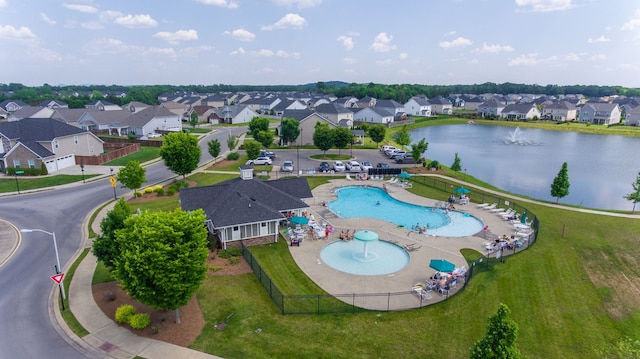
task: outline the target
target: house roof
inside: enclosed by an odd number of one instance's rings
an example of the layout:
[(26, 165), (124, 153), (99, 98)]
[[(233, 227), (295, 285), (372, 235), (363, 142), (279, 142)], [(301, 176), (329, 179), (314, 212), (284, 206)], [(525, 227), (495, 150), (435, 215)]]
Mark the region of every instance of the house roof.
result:
[(515, 104), (512, 104), (508, 105), (504, 108), (502, 112), (503, 114), (508, 113), (519, 113), (524, 114), (528, 113), (531, 109), (535, 107), (535, 105), (531, 103), (519, 103)]
[(316, 107), (316, 112), (326, 114), (334, 114), (351, 113), (353, 112), (343, 106), (332, 102), (333, 103), (325, 103), (321, 104)]
[(173, 112), (166, 108), (161, 106), (155, 106), (153, 107), (149, 107), (142, 110), (131, 115), (123, 120), (120, 124), (125, 124), (136, 127), (141, 127), (145, 125), (154, 118), (159, 117), (176, 117), (177, 115)]
[(31, 141), (50, 141), (56, 138), (87, 132), (87, 131), (54, 119), (27, 118), (19, 121), (0, 123), (0, 133), (11, 139), (17, 139), (24, 143)]
[(311, 191), (305, 178), (299, 177), (268, 181), (253, 179), (244, 180), (239, 177), (218, 184), (202, 187), (187, 188), (180, 191), (180, 200), (183, 210), (195, 210), (201, 208), (207, 214), (207, 219), (211, 220), (216, 228), (273, 220), (277, 220), (285, 218), (282, 212), (309, 207), (301, 198), (312, 198)]
[(283, 118), (292, 118), (301, 121), (306, 118), (310, 116), (315, 112), (313, 111), (308, 109), (304, 109), (302, 110), (287, 110), (283, 111)]

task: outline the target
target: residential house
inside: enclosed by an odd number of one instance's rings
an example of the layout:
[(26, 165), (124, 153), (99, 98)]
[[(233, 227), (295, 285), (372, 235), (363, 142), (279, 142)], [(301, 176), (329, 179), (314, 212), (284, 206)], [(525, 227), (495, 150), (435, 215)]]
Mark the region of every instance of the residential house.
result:
[(313, 96), (308, 102), (309, 107), (312, 108), (316, 108), (319, 106), (332, 103), (331, 100), (323, 96)]
[(384, 109), (393, 114), (396, 119), (400, 117), (405, 114), (405, 110), (404, 105), (403, 105), (399, 103), (394, 100), (377, 100), (374, 107), (380, 109)]
[(123, 109), (118, 105), (104, 100), (97, 100), (97, 101), (87, 104), (84, 107), (87, 109), (96, 109), (102, 111), (119, 111)]
[(194, 106), (193, 111), (197, 114), (199, 123), (200, 122), (204, 122), (211, 123), (210, 121), (215, 118), (216, 108), (212, 106), (206, 105), (200, 105), (198, 106)]
[(187, 113), (190, 109), (183, 104), (173, 101), (167, 101), (162, 103), (161, 104), (162, 107), (166, 108), (176, 115), (180, 116), (183, 121), (188, 121)]
[(453, 113), (453, 106), (451, 102), (446, 98), (442, 96), (437, 96), (429, 100), (431, 107), (432, 113), (437, 114), (445, 114), (449, 115)]
[(540, 112), (537, 107), (534, 103), (518, 103), (514, 104), (510, 104), (504, 107), (499, 116), (508, 120), (532, 120), (536, 118), (539, 119), (540, 117)]
[(273, 108), (274, 114), (279, 117), (282, 117), (284, 111), (289, 110), (302, 110), (307, 108), (306, 104), (299, 100), (292, 100), (284, 99)]
[(206, 97), (201, 101), (201, 105), (210, 106), (218, 108), (220, 108), (231, 103), (227, 100), (230, 98), (230, 95), (226, 93), (218, 93)]
[(132, 113), (126, 110), (114, 111), (100, 111), (95, 109), (93, 110), (85, 110), (77, 121), (77, 126), (84, 130), (91, 131), (108, 131), (108, 135), (116, 134), (120, 136), (128, 134), (128, 125), (124, 123), (124, 120), (132, 115)]
[(151, 134), (159, 133), (155, 131), (169, 131), (178, 132), (182, 130), (182, 123), (181, 118), (171, 111), (161, 106), (154, 106), (132, 114), (121, 121), (121, 124), (127, 126), (127, 134), (134, 134), (137, 136), (147, 136)]
[(237, 124), (240, 123), (248, 123), (255, 117), (259, 117), (259, 114), (253, 110), (249, 106), (243, 105), (227, 105), (220, 109), (215, 111), (215, 114), (212, 115), (209, 121), (212, 123)]
[(640, 106), (636, 106), (626, 111), (625, 124), (627, 126), (640, 126)]
[[(54, 114), (50, 117), (71, 125), (78, 127), (78, 121), (83, 114), (89, 110), (82, 108), (78, 109), (74, 108), (75, 109), (68, 109), (60, 108), (54, 110)], [(96, 109), (92, 111), (97, 111)]]
[(387, 109), (385, 109), (374, 107), (368, 107), (358, 111), (354, 115), (354, 120), (360, 123), (381, 124), (385, 125), (394, 121), (394, 114), (390, 113)]
[(54, 99), (50, 99), (52, 100), (45, 100), (41, 102), (38, 106), (41, 107), (45, 107), (53, 109), (64, 108), (68, 109), (69, 107), (67, 103), (60, 100)]
[(22, 168), (41, 168), (42, 163), (46, 164), (47, 172), (53, 173), (61, 169), (75, 165), (75, 155), (92, 156), (104, 153), (103, 141), (90, 132), (54, 119), (48, 118), (46, 119), (24, 119), (20, 121), (0, 123), (0, 171), (5, 172), (7, 167)]
[[(313, 145), (313, 136), (315, 131), (315, 127), (318, 122), (327, 123), (331, 129), (338, 126), (330, 120), (311, 110), (305, 109), (307, 110), (286, 110), (283, 114), (283, 118), (290, 118), (298, 120), (299, 124), (300, 134), (297, 140), (297, 144), (305, 146), (308, 145)], [(279, 131), (281, 131), (280, 127)]]
[(7, 113), (12, 113), (24, 107), (30, 106), (28, 104), (22, 101), (18, 100), (5, 100), (0, 102), (0, 109)]
[(50, 118), (54, 114), (55, 110), (47, 107), (43, 107), (25, 106), (8, 115), (7, 119), (9, 122), (13, 121), (17, 121), (21, 120), (25, 118)]
[(338, 104), (341, 105), (346, 108), (357, 108), (358, 99), (356, 97), (352, 96), (345, 96), (337, 99), (334, 101)]
[(247, 165), (240, 166), (241, 176), (215, 185), (182, 189), (179, 195), (182, 209), (188, 211), (202, 209), (206, 215), (206, 225), (210, 234), (214, 235), (222, 248), (247, 246), (277, 242), (281, 224), (285, 224), (289, 213), (300, 217), (309, 206), (303, 200), (313, 196), (305, 178), (301, 177), (284, 178), (278, 180), (264, 181), (254, 177), (252, 167)]
[(568, 101), (560, 100), (555, 100), (550, 103), (542, 105), (541, 119), (564, 122), (569, 121), (574, 121), (577, 116), (577, 110), (576, 106), (572, 103)]
[(152, 106), (138, 101), (133, 101), (126, 104), (122, 105), (122, 108), (132, 113), (134, 113), (142, 110)]
[(587, 123), (605, 125), (610, 125), (620, 123), (621, 115), (620, 107), (614, 103), (592, 102), (586, 102), (580, 111), (579, 120), (580, 123)]
[(462, 95), (461, 98), (464, 102), (463, 109), (466, 110), (477, 111), (478, 107), (484, 102), (481, 97), (473, 95)]
[(376, 106), (377, 99), (369, 96), (366, 96), (358, 100), (357, 104), (356, 104), (358, 108), (362, 109), (368, 107), (372, 107)]
[(478, 106), (477, 111), (476, 109), (478, 115), (484, 118), (494, 118), (499, 117), (502, 111), (506, 106), (504, 103), (497, 100), (493, 98), (487, 100)]
[(404, 105), (404, 112), (409, 115), (416, 116), (424, 116), (428, 117), (432, 115), (432, 106), (429, 100), (426, 96), (421, 95), (419, 96), (415, 96), (408, 100)]
[(354, 112), (342, 106), (335, 103), (326, 103), (315, 107), (315, 112), (334, 123), (336, 126), (349, 128), (353, 126), (353, 118)]

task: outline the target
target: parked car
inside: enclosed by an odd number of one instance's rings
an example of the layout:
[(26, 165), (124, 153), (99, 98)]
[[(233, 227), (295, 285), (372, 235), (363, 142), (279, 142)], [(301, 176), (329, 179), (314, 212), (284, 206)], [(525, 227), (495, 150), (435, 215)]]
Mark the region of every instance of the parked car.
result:
[(391, 167), (386, 163), (377, 163), (376, 168), (381, 169), (387, 169)]
[(264, 156), (260, 156), (262, 157), (257, 157), (256, 159), (250, 160), (245, 164), (249, 165), (270, 165), (273, 163), (272, 162), (271, 158)]
[(347, 169), (346, 168), (345, 164), (341, 161), (335, 161), (333, 167), (334, 171), (337, 172), (343, 172)]
[(395, 151), (390, 152), (390, 154), (388, 156), (389, 158), (394, 159), (396, 156), (401, 155), (405, 155), (407, 152), (403, 150), (396, 149)]
[(353, 172), (361, 172), (361, 166), (359, 162), (354, 160), (349, 160), (351, 161), (347, 161), (346, 166), (345, 164), (347, 170)]
[(147, 133), (147, 138), (156, 138), (161, 137), (161, 134), (157, 133), (149, 133), (148, 135)]
[(395, 146), (385, 145), (384, 147), (383, 145), (380, 149), (381, 152), (386, 153), (387, 151), (396, 149), (396, 147)]
[(363, 172), (368, 172), (369, 169), (373, 168), (373, 166), (371, 162), (369, 161), (362, 161), (361, 164), (361, 168)]
[[(414, 164), (416, 163), (413, 158), (412, 154), (408, 153), (403, 154), (405, 155), (396, 155), (393, 160), (397, 163)], [(417, 163), (422, 163), (423, 160), (424, 162), (424, 158), (420, 158)]]
[(324, 172), (329, 172), (331, 169), (330, 164), (327, 162), (321, 162), (319, 166), (319, 172), (323, 173)]
[(292, 161), (288, 160), (287, 160), (285, 161), (284, 161), (282, 166), (281, 167), (281, 171), (284, 172), (293, 172), (294, 170), (294, 165)]
[(277, 156), (276, 155), (273, 151), (261, 150), (259, 156), (262, 157), (270, 157), (268, 158), (273, 159)]

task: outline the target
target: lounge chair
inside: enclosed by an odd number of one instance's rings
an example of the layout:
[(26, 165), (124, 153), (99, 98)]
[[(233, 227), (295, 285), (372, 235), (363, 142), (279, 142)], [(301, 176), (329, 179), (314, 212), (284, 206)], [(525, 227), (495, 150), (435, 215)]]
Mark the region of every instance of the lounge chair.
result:
[(352, 179), (348, 173), (346, 175), (346, 180), (352, 180)]
[(387, 182), (391, 184), (392, 184), (398, 181), (398, 178), (396, 177), (391, 177), (390, 179), (385, 182)]
[(484, 208), (490, 205), (489, 203), (481, 203), (483, 204), (478, 204), (477, 207), (480, 208)]
[(505, 209), (503, 208), (493, 208), (495, 209), (491, 209), (490, 212), (498, 214), (499, 213), (505, 212)]
[(497, 203), (493, 203), (490, 205), (482, 208), (484, 209), (488, 211), (489, 211), (496, 208), (497, 207)]

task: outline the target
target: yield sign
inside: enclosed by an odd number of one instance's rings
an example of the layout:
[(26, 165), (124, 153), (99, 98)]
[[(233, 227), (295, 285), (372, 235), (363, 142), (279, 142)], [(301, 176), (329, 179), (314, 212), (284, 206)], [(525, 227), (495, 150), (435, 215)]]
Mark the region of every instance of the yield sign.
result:
[(60, 274), (52, 275), (51, 278), (56, 284), (60, 284), (64, 276), (64, 273), (58, 273)]

